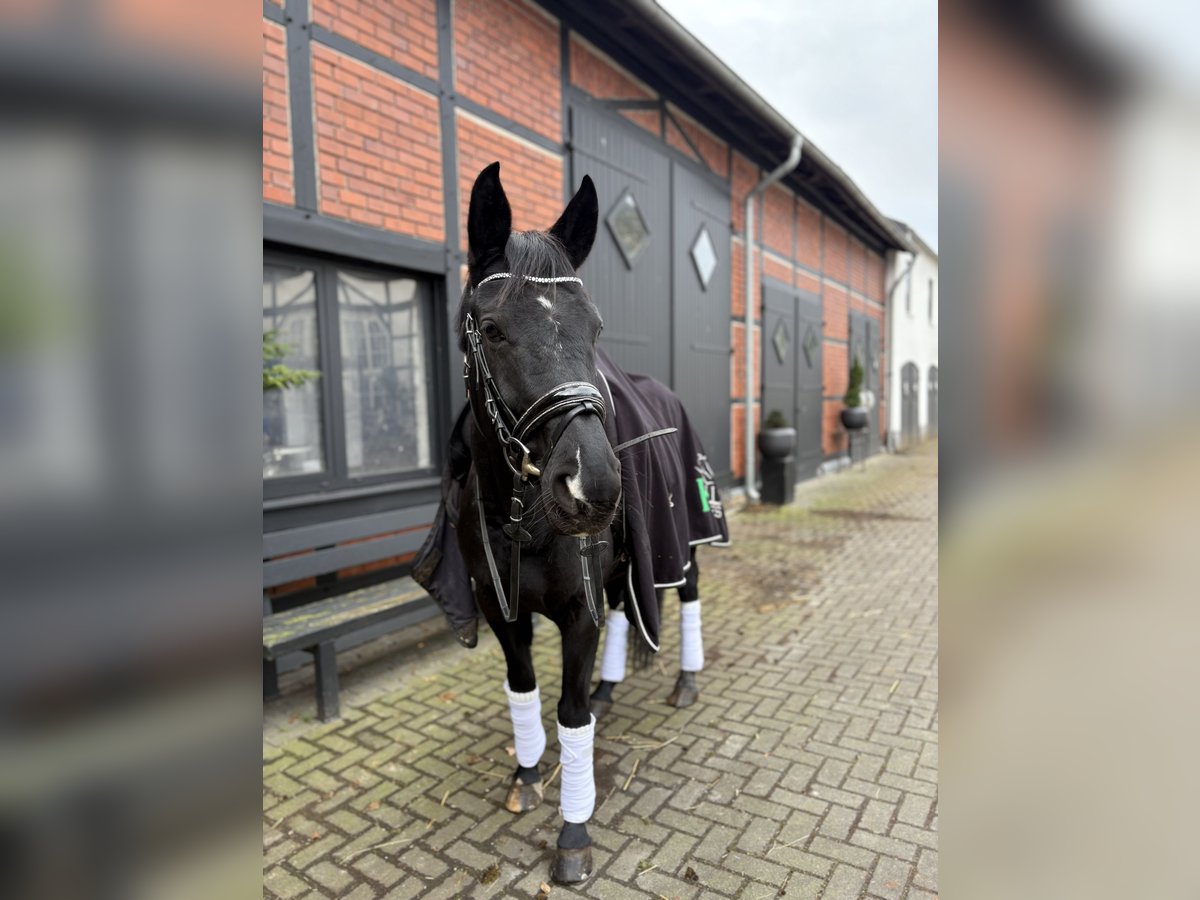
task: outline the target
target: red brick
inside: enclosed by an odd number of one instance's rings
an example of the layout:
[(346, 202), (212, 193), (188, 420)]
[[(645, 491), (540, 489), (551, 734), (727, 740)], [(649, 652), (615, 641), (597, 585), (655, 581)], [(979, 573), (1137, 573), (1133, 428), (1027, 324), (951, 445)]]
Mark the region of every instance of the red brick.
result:
[(460, 112), (457, 119), (460, 202), (461, 246), (466, 249), (466, 224), (471, 188), (480, 171), (498, 159), (501, 163), (501, 179), (513, 212), (513, 225), (515, 230), (546, 230), (555, 222), (564, 208), (562, 159), (481, 123), (473, 117)]
[(865, 293), (871, 298), (881, 303), (885, 301), (885, 292), (886, 264), (883, 256), (872, 251), (868, 251), (867, 266), (867, 284)]
[(796, 203), (797, 250), (796, 261), (814, 271), (821, 271), (821, 217), (815, 208), (803, 201), (798, 199)]
[[(740, 154), (735, 152), (733, 156), (733, 167), (731, 185), (731, 219), (735, 233), (744, 233), (744, 207), (746, 195), (755, 187), (761, 177), (760, 170)], [(761, 208), (756, 202), (756, 214)], [(756, 234), (760, 234), (756, 221)]]
[(370, 50), (434, 79), (438, 77), (436, 4), (431, 0), (312, 0), (312, 14), (313, 22)]
[(454, 12), (456, 89), (466, 97), (556, 142), (561, 141), (563, 129), (562, 116), (560, 42), (558, 22), (521, 0), (455, 0)]
[(763, 271), (766, 276), (782, 282), (791, 286), (793, 277), (793, 267), (788, 263), (779, 261), (777, 258), (768, 254), (763, 257)]
[(831, 284), (825, 284), (823, 291), (823, 306), (824, 336), (848, 341), (848, 316), (850, 308), (849, 296), (846, 291)]
[[(743, 403), (734, 403), (731, 409), (731, 467), (734, 475), (739, 478), (744, 477), (745, 471), (744, 431), (745, 407)], [(761, 405), (756, 403), (754, 410), (753, 425), (753, 433), (757, 434), (760, 428), (761, 420)]]
[(821, 290), (821, 280), (801, 269), (797, 268), (795, 272), (795, 286), (803, 290), (819, 295)]
[[(657, 95), (610, 59), (584, 40), (572, 34), (570, 44), (570, 79), (572, 84), (598, 99), (627, 99), (650, 100), (657, 99)], [(658, 110), (622, 110), (620, 114), (651, 133), (661, 137), (661, 118)]]
[[(734, 322), (731, 326), (731, 340), (733, 352), (731, 356), (731, 398), (745, 398), (745, 355), (744, 324)], [(761, 397), (761, 327), (754, 326), (754, 349), (752, 362), (754, 374), (754, 397)]]
[[(317, 155), (322, 213), (432, 241), (444, 240), (444, 225), (438, 107), (437, 99), (369, 66), (314, 43), (313, 93), (317, 101)], [(368, 196), (380, 201), (368, 204)]]
[(287, 74), (284, 28), (263, 19), (262, 27), (263, 41), (263, 200), (289, 206), (294, 205), (294, 179), (291, 152)]
[(778, 185), (774, 185), (761, 195), (763, 232), (762, 241), (768, 249), (790, 260), (793, 258), (794, 199), (791, 194)]
[(848, 350), (845, 344), (826, 341), (823, 347), (822, 366), (823, 395), (841, 397), (848, 387)]
[(849, 244), (849, 284), (852, 290), (865, 294), (867, 285), (866, 254), (866, 248), (858, 241), (851, 238)]
[[(745, 299), (744, 286), (745, 282), (743, 246), (741, 241), (731, 241), (731, 315), (736, 319), (745, 319)], [(753, 291), (752, 316), (756, 322), (761, 317), (760, 264), (760, 252), (756, 249), (753, 255), (754, 260), (753, 271)]]
[(824, 262), (823, 271), (826, 276), (844, 285), (848, 285), (848, 236), (845, 230), (826, 218), (824, 232)]
[[(673, 105), (668, 105), (669, 110), (680, 128), (690, 137), (692, 142), (699, 149), (702, 161), (715, 173), (724, 178), (728, 177), (729, 161), (728, 148), (726, 144)], [(695, 159), (695, 154), (669, 119), (667, 141)]]

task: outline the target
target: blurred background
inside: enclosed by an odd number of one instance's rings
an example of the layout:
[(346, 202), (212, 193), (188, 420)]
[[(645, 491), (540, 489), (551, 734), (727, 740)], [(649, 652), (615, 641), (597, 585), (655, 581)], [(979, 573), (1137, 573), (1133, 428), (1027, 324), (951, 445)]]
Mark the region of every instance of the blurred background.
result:
[[(260, 11), (228, 0), (193, 7), (128, 0), (25, 0), (0, 11), (0, 646), (0, 897), (176, 896), (233, 897), (259, 893), (259, 672), (262, 411), (254, 384), (260, 361)], [(1200, 674), (1200, 593), (1193, 571), (1200, 540), (1200, 304), (1200, 54), (1200, 8), (1193, 3), (1103, 1), (994, 3), (947, 0), (940, 5), (943, 557), (942, 890), (945, 897), (1195, 897), (1190, 861), (1200, 787), (1193, 763), (1200, 723), (1192, 688)]]
[(0, 5), (0, 585), (0, 897), (259, 896), (255, 773), (259, 752), (258, 586), (261, 505), (258, 304), (261, 204), (258, 196), (260, 48), (258, 10), (225, 0), (194, 6), (123, 0), (28, 2)]
[(1199, 506), (1200, 260), (1193, 245), (1200, 232), (1200, 69), (1195, 51), (1200, 7), (1170, 2), (976, 3), (957, 0), (940, 4), (939, 62), (942, 270), (941, 591), (942, 678), (941, 889), (945, 897), (1194, 897), (1190, 858), (1200, 784), (1190, 760), (1200, 726), (1191, 692), (1200, 659), (1195, 553), (1200, 544)]

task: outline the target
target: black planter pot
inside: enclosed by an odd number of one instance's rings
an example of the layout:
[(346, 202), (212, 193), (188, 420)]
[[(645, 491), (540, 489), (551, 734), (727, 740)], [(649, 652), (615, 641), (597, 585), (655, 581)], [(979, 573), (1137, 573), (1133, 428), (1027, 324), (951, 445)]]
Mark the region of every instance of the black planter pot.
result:
[(759, 450), (765, 459), (783, 459), (791, 456), (796, 444), (796, 431), (793, 427), (786, 428), (773, 428), (765, 429), (759, 433), (757, 441)]
[(868, 411), (863, 407), (857, 407), (851, 408), (847, 407), (842, 409), (840, 413), (840, 419), (844, 428), (849, 431), (857, 431), (866, 427), (869, 422)]

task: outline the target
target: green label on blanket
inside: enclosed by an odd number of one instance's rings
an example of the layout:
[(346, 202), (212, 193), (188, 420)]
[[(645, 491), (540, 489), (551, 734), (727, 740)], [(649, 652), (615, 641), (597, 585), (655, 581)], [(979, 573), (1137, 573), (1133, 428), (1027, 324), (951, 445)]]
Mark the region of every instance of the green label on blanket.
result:
[(698, 477), (696, 480), (700, 496), (703, 511), (707, 513), (710, 512), (710, 508), (708, 498), (708, 492), (706, 484), (706, 480), (702, 477)]

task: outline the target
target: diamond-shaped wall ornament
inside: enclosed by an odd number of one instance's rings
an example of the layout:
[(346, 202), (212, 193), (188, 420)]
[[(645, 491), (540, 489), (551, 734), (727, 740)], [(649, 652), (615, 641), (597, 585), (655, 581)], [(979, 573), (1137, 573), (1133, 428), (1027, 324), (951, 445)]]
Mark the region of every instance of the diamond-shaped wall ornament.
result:
[(815, 365), (815, 358), (816, 352), (819, 348), (819, 339), (813, 326), (810, 322), (807, 327), (805, 336), (802, 343), (802, 347), (806, 358), (807, 363), (810, 368)]
[(690, 253), (703, 289), (706, 290), (717, 265), (717, 257), (715, 247), (706, 226), (702, 226), (691, 248)]
[(771, 339), (777, 358), (780, 364), (785, 363), (790, 346), (791, 336), (784, 320), (780, 319), (775, 328)]
[(649, 243), (650, 233), (633, 194), (627, 189), (615, 203), (606, 216), (606, 223), (618, 247), (627, 266), (632, 268), (636, 260)]

